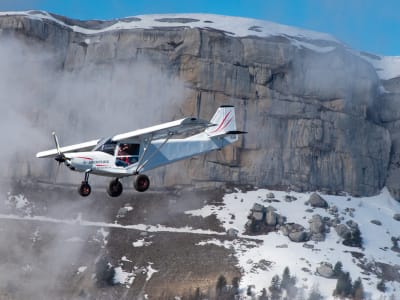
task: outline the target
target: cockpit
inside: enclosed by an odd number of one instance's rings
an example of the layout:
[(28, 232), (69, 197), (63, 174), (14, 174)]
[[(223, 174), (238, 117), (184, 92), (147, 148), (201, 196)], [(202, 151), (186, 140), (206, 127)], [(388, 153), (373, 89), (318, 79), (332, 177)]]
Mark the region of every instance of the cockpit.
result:
[(101, 139), (93, 150), (94, 151), (99, 151), (107, 153), (111, 155), (116, 156), (116, 165), (124, 167), (128, 166), (138, 161), (139, 157), (140, 148), (140, 144), (136, 143), (130, 144), (132, 143), (121, 143), (115, 142), (110, 138), (104, 138), (106, 139)]

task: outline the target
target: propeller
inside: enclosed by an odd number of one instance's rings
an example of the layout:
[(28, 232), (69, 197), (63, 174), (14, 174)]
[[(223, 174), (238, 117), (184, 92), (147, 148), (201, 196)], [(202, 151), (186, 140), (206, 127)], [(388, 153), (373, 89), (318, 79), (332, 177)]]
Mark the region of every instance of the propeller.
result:
[(52, 133), (55, 143), (58, 155), (55, 158), (55, 160), (59, 162), (59, 164), (60, 164), (66, 161), (67, 159), (65, 155), (61, 152), (58, 140), (58, 138), (55, 132), (52, 132)]
[(58, 182), (57, 181), (58, 176), (60, 168), (61, 163), (64, 163), (67, 159), (67, 158), (61, 151), (59, 144), (58, 138), (55, 132), (52, 132), (52, 133), (56, 147), (58, 155), (55, 157), (55, 159), (58, 163), (58, 165), (55, 176), (54, 177), (54, 183)]

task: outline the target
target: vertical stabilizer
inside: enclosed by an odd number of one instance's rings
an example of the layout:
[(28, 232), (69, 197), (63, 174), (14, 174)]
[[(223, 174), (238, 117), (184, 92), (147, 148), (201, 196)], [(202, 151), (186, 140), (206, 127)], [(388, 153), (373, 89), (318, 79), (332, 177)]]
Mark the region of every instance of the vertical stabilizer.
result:
[(236, 131), (235, 110), (233, 106), (225, 105), (224, 106), (220, 106), (210, 121), (213, 125), (207, 128), (205, 131), (209, 137), (215, 136), (222, 135), (227, 133)]

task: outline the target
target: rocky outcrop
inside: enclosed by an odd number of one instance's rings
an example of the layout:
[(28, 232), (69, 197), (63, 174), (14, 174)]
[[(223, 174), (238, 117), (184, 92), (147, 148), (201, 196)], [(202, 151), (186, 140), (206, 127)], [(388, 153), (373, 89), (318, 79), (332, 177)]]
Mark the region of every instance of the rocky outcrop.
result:
[(275, 208), (271, 206), (266, 207), (258, 203), (255, 203), (252, 208), (248, 217), (249, 220), (246, 225), (247, 231), (252, 234), (262, 234), (270, 232), (275, 230), (285, 223), (286, 217), (282, 216), (276, 212)]
[[(140, 19), (125, 20), (138, 23), (137, 29), (104, 29), (115, 23), (79, 22), (55, 16), (51, 19), (41, 19), (41, 12), (32, 12), (33, 17), (22, 15), (0, 15), (0, 39), (11, 36), (45, 46), (57, 57), (57, 68), (65, 72), (74, 73), (89, 69), (94, 65), (110, 68), (117, 64), (131, 64), (138, 61), (148, 61), (160, 70), (185, 82), (187, 91), (181, 113), (187, 115), (199, 113), (202, 118), (209, 118), (220, 104), (232, 104), (236, 106), (238, 127), (249, 132), (234, 146), (223, 150), (223, 155), (216, 153), (183, 162), (179, 172), (159, 172), (159, 184), (167, 185), (209, 181), (225, 181), (237, 183), (249, 183), (261, 186), (286, 187), (297, 191), (312, 190), (322, 190), (332, 193), (343, 191), (356, 195), (371, 195), (376, 193), (385, 185), (390, 161), (389, 176), (391, 191), (395, 194), (400, 185), (394, 181), (396, 171), (392, 167), (397, 164), (397, 138), (392, 146), (391, 142), (398, 131), (398, 123), (386, 128), (380, 124), (379, 118), (371, 116), (372, 107), (376, 105), (380, 82), (375, 70), (369, 63), (337, 42), (310, 39), (286, 35), (262, 37), (240, 36), (207, 27), (201, 28), (184, 26), (191, 20), (182, 19), (182, 26), (166, 27), (140, 28)], [(396, 110), (386, 108), (379, 115), (397, 119)], [(75, 31), (69, 24), (77, 25), (87, 30)], [(92, 28), (103, 29), (95, 32)]]

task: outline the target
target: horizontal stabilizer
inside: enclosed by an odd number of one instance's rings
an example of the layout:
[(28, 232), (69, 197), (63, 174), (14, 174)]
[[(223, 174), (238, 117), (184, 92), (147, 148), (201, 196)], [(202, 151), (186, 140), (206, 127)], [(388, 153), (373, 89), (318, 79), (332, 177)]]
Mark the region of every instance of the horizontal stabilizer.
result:
[(212, 137), (210, 138), (221, 137), (229, 136), (232, 135), (245, 134), (248, 132), (242, 131), (237, 131), (231, 130), (233, 131), (228, 131), (220, 132), (216, 133), (209, 137)]
[(226, 135), (233, 134), (246, 134), (249, 132), (243, 131), (229, 131), (225, 133)]

